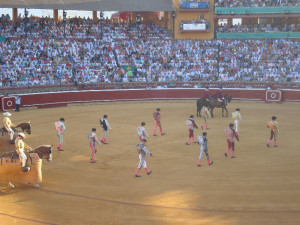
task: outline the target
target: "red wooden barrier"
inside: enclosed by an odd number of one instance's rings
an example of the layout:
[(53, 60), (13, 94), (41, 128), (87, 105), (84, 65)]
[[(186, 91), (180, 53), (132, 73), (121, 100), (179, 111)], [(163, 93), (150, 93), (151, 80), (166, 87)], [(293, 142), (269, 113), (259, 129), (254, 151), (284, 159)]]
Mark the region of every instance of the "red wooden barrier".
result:
[[(199, 88), (179, 88), (177, 89), (174, 88), (170, 89), (135, 89), (93, 90), (79, 91), (57, 92), (23, 94), (21, 94), (21, 106), (26, 107), (35, 106), (40, 108), (64, 106), (71, 103), (97, 102), (104, 101), (129, 101), (144, 100), (189, 99), (199, 99), (203, 94), (205, 89)], [(275, 90), (257, 89), (235, 88), (228, 88), (223, 90), (223, 94), (231, 94), (234, 100), (251, 100), (272, 102), (289, 101), (300, 101), (300, 89), (289, 89)], [(1, 97), (1, 110), (5, 111), (15, 108), (15, 101), (14, 96)], [(217, 91), (211, 87), (210, 94), (213, 94)], [(278, 100), (279, 96), (281, 100)]]

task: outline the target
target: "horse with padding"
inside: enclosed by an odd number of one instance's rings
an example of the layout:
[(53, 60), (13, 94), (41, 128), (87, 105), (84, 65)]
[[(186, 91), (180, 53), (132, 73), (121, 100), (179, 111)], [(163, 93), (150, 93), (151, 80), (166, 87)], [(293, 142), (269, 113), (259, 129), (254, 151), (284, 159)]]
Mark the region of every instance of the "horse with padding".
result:
[(27, 172), (23, 172), (21, 169), (21, 163), (19, 157), (17, 153), (14, 149), (7, 153), (0, 155), (0, 182), (10, 182), (9, 183), (11, 188), (14, 188), (14, 185), (10, 183), (11, 182), (15, 182), (25, 184), (33, 184), (36, 188), (40, 188), (38, 183), (42, 182), (42, 159), (46, 159), (48, 161), (52, 161), (52, 146), (48, 145), (42, 145), (26, 153), (27, 157), (27, 164), (31, 169)]

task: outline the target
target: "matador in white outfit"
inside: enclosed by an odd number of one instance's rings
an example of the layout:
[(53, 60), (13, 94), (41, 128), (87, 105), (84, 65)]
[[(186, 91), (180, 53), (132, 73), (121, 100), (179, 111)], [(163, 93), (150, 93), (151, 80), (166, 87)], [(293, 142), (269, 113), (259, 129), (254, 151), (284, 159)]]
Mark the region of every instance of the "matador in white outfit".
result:
[(232, 113), (232, 117), (234, 120), (235, 128), (235, 132), (237, 136), (238, 134), (239, 128), (239, 124), (242, 119), (240, 112), (240, 110), (238, 107), (235, 112)]
[(142, 122), (140, 127), (139, 127), (136, 129), (139, 136), (140, 141), (144, 141), (142, 140), (145, 139), (146, 135), (149, 139), (150, 138), (144, 126), (145, 126), (145, 122)]

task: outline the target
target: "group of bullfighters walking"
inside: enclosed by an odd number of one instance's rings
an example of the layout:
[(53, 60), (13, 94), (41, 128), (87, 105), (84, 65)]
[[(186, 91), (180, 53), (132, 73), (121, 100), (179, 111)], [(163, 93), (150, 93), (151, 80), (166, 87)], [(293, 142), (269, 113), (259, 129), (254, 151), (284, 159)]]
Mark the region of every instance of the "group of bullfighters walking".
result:
[[(27, 165), (27, 158), (24, 150), (32, 150), (31, 147), (24, 143), (25, 134), (19, 131), (17, 138), (13, 140), (14, 135), (13, 124), (10, 119), (11, 114), (8, 112), (4, 112), (3, 127), (9, 134), (11, 144), (15, 144), (16, 152), (18, 153), (22, 166), (22, 171), (28, 172), (30, 169)], [(203, 132), (201, 136), (197, 136), (197, 142), (194, 137), (194, 129), (198, 127), (194, 120), (194, 116), (190, 114), (190, 118), (185, 122), (188, 129), (188, 136), (185, 144), (188, 145), (191, 138), (194, 143), (198, 143), (200, 146), (200, 152), (197, 165), (199, 168), (201, 165), (201, 159), (204, 152), (209, 165), (213, 164), (209, 157), (208, 150), (208, 145), (207, 132)], [(146, 160), (146, 154), (153, 156), (146, 146), (146, 137), (150, 138), (145, 128), (145, 122), (142, 122), (137, 131), (140, 141), (136, 146), (136, 149), (139, 155), (139, 162), (135, 176), (137, 177), (141, 177), (140, 170), (143, 166), (148, 176), (153, 172), (148, 170)], [(238, 134), (240, 121), (242, 120), (240, 110), (238, 107), (235, 112), (232, 113), (232, 117), (234, 122), (229, 124), (229, 127), (225, 129), (225, 134), (228, 146), (224, 154), (226, 159), (231, 149), (231, 158), (236, 158), (234, 153), (235, 149), (234, 139), (239, 140), (239, 136)], [(96, 128), (92, 128), (91, 132), (88, 133), (88, 138), (91, 150), (91, 163), (96, 163), (95, 156), (97, 152), (96, 144), (108, 144), (107, 139), (107, 131), (112, 129), (107, 120), (108, 116), (104, 115), (100, 120), (100, 124), (103, 130), (104, 135), (100, 142), (96, 134)], [(270, 147), (270, 143), (274, 138), (274, 147), (277, 147), (278, 124), (276, 120), (276, 116), (273, 116), (271, 120), (267, 122), (267, 128), (271, 130), (271, 135), (267, 142), (267, 147)], [(63, 151), (62, 144), (63, 146), (63, 138), (66, 128), (64, 123), (65, 119), (61, 117), (59, 121), (54, 123), (58, 138), (58, 151)], [(158, 126), (161, 135), (165, 135), (162, 129), (161, 120), (160, 108), (157, 108), (153, 114), (155, 125), (154, 124), (153, 136), (157, 136), (156, 131)], [(201, 126), (201, 129), (209, 130), (208, 126), (209, 112), (208, 108), (204, 106), (201, 110), (201, 114), (204, 118), (204, 122)], [(221, 89), (218, 89), (216, 96), (219, 101), (223, 101)], [(208, 102), (210, 97), (208, 87), (205, 91), (204, 97)]]
[[(190, 118), (186, 121), (186, 125), (188, 129), (188, 136), (186, 141), (186, 145), (189, 145), (189, 140), (192, 139), (194, 143), (198, 143), (200, 146), (200, 154), (198, 158), (198, 166), (201, 167), (201, 159), (204, 151), (209, 165), (211, 165), (214, 163), (209, 159), (207, 143), (208, 141), (207, 136), (207, 132), (203, 132), (201, 136), (197, 136), (198, 141), (195, 141), (194, 134), (194, 130), (199, 128), (194, 120), (194, 116), (190, 114)], [(231, 158), (236, 158), (234, 153), (235, 149), (235, 145), (234, 140), (239, 141), (239, 137), (238, 133), (239, 129), (239, 125), (242, 118), (239, 107), (235, 109), (237, 110), (232, 113), (232, 117), (235, 123), (230, 123), (228, 128), (225, 129), (225, 134), (228, 146), (224, 154), (226, 159), (231, 149)], [(267, 143), (267, 147), (270, 147), (270, 143), (274, 137), (274, 147), (277, 147), (277, 139), (278, 129), (277, 125), (276, 116), (272, 116), (272, 120), (267, 122), (267, 128), (269, 128), (271, 132), (271, 135)], [(200, 112), (204, 119), (204, 123), (201, 126), (202, 131), (204, 128), (209, 129), (208, 127), (209, 111), (207, 107), (203, 106)], [(219, 102), (223, 102), (223, 98), (221, 88), (219, 88), (216, 93), (216, 97)], [(208, 103), (210, 99), (209, 90), (208, 88), (205, 88), (205, 92), (203, 97)]]
[[(92, 151), (91, 152), (91, 163), (96, 163), (95, 158), (95, 156), (97, 152), (96, 144), (98, 143), (101, 147), (101, 144), (97, 137), (96, 132), (96, 128), (92, 128), (91, 132), (88, 133), (88, 139), (90, 143), (90, 147)], [(104, 144), (108, 144), (107, 139), (108, 129), (108, 127), (111, 131), (112, 129), (109, 124), (107, 118), (109, 117), (106, 115), (104, 115), (103, 118), (100, 119), (100, 124), (104, 132), (104, 135), (101, 141)]]
[[(200, 153), (198, 159), (197, 166), (201, 168), (201, 159), (204, 152), (209, 165), (213, 165), (213, 161), (210, 160), (208, 152), (208, 145), (207, 132), (203, 132), (201, 136), (197, 136), (197, 141), (195, 140), (194, 135), (194, 128), (198, 128), (193, 115), (190, 115), (190, 118), (186, 121), (186, 125), (189, 133), (188, 137), (186, 141), (186, 145), (189, 145), (189, 140), (192, 139), (194, 143), (198, 143), (200, 146)], [(145, 128), (146, 123), (142, 122), (140, 126), (136, 129), (137, 131), (140, 142), (136, 145), (136, 149), (139, 155), (139, 162), (135, 176), (136, 177), (141, 177), (140, 171), (143, 166), (148, 176), (153, 172), (147, 168), (147, 164), (145, 159), (147, 154), (153, 156), (146, 146), (146, 137), (150, 138)], [(226, 159), (231, 149), (231, 158), (236, 158), (234, 153), (235, 149), (234, 139), (239, 141), (239, 137), (238, 133), (239, 129), (239, 125), (242, 118), (239, 107), (231, 114), (234, 122), (229, 124), (229, 127), (225, 129), (225, 135), (227, 142), (228, 146), (224, 154)], [(96, 128), (92, 128), (91, 132), (88, 135), (88, 139), (90, 143), (90, 147), (92, 151), (91, 156), (91, 163), (95, 163), (95, 156), (97, 152), (96, 144), (102, 145), (101, 144), (97, 137), (96, 132)], [(278, 130), (277, 125), (276, 118), (277, 117), (273, 116), (271, 121), (267, 121), (267, 126), (271, 131), (271, 136), (267, 143), (267, 146), (270, 147), (270, 142), (274, 137), (274, 147), (278, 147), (276, 143)], [(158, 126), (161, 135), (165, 135), (162, 129), (161, 120), (160, 108), (157, 108), (153, 114), (155, 125), (154, 123), (153, 136), (157, 136), (156, 131)], [(100, 124), (104, 132), (104, 135), (101, 141), (103, 144), (107, 144), (107, 131), (109, 127), (110, 131), (112, 129), (109, 124), (107, 120), (108, 116), (104, 115), (102, 119), (100, 119)], [(59, 137), (59, 141), (58, 150), (62, 151), (61, 147), (63, 138), (62, 137), (65, 127), (63, 123), (64, 119), (62, 117), (61, 120), (57, 127), (57, 134)], [(208, 108), (204, 106), (201, 110), (201, 114), (204, 118), (204, 122), (201, 126), (202, 131), (204, 129), (209, 130), (208, 126), (209, 112)], [(221, 89), (218, 89), (216, 96), (217, 96), (218, 101), (223, 101)], [(209, 98), (208, 88), (206, 88), (204, 98), (208, 100)]]

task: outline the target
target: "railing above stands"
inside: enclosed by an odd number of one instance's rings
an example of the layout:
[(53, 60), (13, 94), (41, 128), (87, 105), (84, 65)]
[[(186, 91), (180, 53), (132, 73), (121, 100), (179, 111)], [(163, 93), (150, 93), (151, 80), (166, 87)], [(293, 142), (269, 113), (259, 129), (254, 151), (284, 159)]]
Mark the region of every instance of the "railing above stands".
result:
[(259, 33), (218, 33), (220, 32), (216, 33), (217, 39), (279, 39), (284, 38), (288, 39), (291, 38), (296, 39), (300, 39), (300, 32), (281, 32), (267, 33), (263, 32)]
[(300, 14), (300, 7), (296, 6), (292, 7), (234, 7), (230, 8), (220, 7), (215, 7), (215, 15), (244, 15), (263, 14)]

